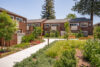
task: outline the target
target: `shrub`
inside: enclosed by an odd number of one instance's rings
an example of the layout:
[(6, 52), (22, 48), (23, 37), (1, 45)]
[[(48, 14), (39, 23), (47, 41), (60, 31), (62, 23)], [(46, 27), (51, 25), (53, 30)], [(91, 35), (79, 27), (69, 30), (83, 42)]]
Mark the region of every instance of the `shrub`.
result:
[(75, 54), (75, 50), (73, 49), (69, 49), (65, 50), (62, 54), (62, 55), (59, 60), (58, 59), (54, 65), (54, 67), (76, 67), (76, 63)]
[(12, 47), (19, 48), (25, 48), (29, 46), (31, 44), (27, 43), (20, 43), (22, 44), (15, 45)]
[(25, 42), (26, 43), (31, 41), (35, 39), (35, 36), (32, 34), (25, 36), (22, 37), (22, 42)]
[(77, 34), (76, 35), (77, 38), (82, 37), (83, 37), (83, 33), (81, 32), (80, 32)]
[(55, 31), (55, 37), (59, 37), (60, 35), (59, 31)]
[(49, 37), (49, 33), (47, 33), (46, 32), (45, 37)]
[(55, 32), (50, 32), (50, 37), (55, 37)]
[(88, 40), (85, 46), (84, 47), (84, 57), (88, 60), (89, 60), (92, 66), (95, 67), (99, 67), (100, 65), (100, 42), (97, 40)]
[(97, 39), (95, 38), (100, 39), (100, 27), (98, 26), (94, 28), (94, 38)]
[(68, 38), (69, 34), (65, 34), (64, 37), (65, 38), (69, 39)]

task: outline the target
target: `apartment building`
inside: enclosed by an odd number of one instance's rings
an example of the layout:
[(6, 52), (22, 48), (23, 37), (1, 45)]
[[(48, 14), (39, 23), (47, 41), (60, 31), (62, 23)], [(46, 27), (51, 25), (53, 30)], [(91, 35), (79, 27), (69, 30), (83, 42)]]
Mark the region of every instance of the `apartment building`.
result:
[(94, 34), (93, 33), (93, 24), (91, 20), (86, 18), (75, 18), (77, 19), (73, 19), (69, 20), (70, 24), (70, 28), (72, 33), (77, 33), (81, 30), (85, 37), (86, 36)]
[(48, 20), (44, 19), (34, 20), (29, 20), (27, 24), (28, 27), (27, 28), (28, 33), (31, 33), (33, 31), (33, 27), (32, 29), (33, 25), (37, 26), (42, 27), (43, 31), (43, 35), (47, 34), (45, 33), (50, 33), (52, 31), (59, 31), (59, 32), (61, 36), (65, 34), (65, 30), (64, 23), (66, 23), (68, 21), (70, 25), (70, 29), (72, 33), (77, 33), (81, 30), (84, 36), (92, 35), (93, 33), (93, 25), (91, 20), (86, 18), (78, 18), (74, 19), (69, 19), (71, 20), (63, 19), (52, 19)]
[(33, 20), (28, 20), (27, 23), (27, 34), (29, 34), (33, 32), (34, 28), (34, 26), (37, 27), (41, 27), (42, 30), (43, 28), (43, 23), (47, 20), (45, 19), (35, 19)]
[(65, 30), (64, 23), (65, 23), (69, 20), (65, 19), (51, 19), (53, 20), (48, 20), (43, 23), (43, 32), (44, 36), (46, 33), (50, 33), (50, 31), (59, 31), (59, 32), (61, 36), (65, 34)]
[[(8, 12), (7, 13), (12, 19), (17, 21), (18, 25), (18, 27), (17, 25), (18, 29), (12, 37), (12, 38), (13, 39), (8, 42), (6, 42), (7, 47), (8, 46), (17, 44), (21, 43), (21, 41), (22, 37), (26, 34), (26, 30), (27, 20), (25, 17), (19, 15), (9, 11), (3, 8), (0, 8), (0, 13), (4, 11)], [(2, 45), (4, 40), (0, 40), (0, 45)]]

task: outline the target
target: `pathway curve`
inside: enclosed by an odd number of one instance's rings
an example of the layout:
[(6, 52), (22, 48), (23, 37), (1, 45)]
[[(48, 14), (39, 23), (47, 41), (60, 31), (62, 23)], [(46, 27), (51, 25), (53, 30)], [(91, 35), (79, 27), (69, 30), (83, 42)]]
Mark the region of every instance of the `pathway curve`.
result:
[[(35, 53), (40, 49), (46, 46), (47, 45), (47, 41), (49, 40), (45, 39), (44, 38), (45, 42), (39, 44), (29, 48), (23, 50), (18, 52), (5, 57), (0, 59), (0, 67), (13, 67), (13, 65), (17, 62), (19, 62), (28, 57), (32, 55), (31, 54)], [(62, 39), (50, 39), (49, 43), (50, 43), (56, 40), (64, 40)]]
[(76, 49), (76, 55), (75, 55), (78, 60), (77, 67), (90, 67), (90, 64), (86, 61), (83, 59), (83, 55), (81, 51), (82, 50)]

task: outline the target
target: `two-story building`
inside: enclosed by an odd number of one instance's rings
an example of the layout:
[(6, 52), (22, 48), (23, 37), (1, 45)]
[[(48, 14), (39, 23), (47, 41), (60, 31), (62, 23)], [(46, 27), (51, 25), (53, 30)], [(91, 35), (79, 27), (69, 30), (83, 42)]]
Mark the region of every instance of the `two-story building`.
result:
[(34, 20), (29, 20), (27, 24), (27, 33), (31, 33), (33, 30), (33, 25), (41, 27), (43, 30), (43, 35), (47, 34), (45, 33), (50, 33), (52, 31), (59, 31), (60, 35), (64, 35), (66, 33), (65, 30), (64, 23), (69, 22), (70, 26), (70, 29), (72, 33), (79, 33), (79, 31), (83, 31), (81, 32), (85, 35), (84, 36), (92, 35), (93, 33), (93, 25), (91, 20), (86, 18), (78, 18), (74, 19), (69, 19), (71, 20), (63, 19), (52, 19), (48, 20), (44, 19)]
[[(25, 17), (19, 15), (9, 11), (3, 8), (0, 8), (0, 13), (4, 11), (6, 11), (9, 16), (14, 20), (16, 20), (18, 29), (12, 37), (12, 38), (13, 39), (8, 42), (6, 42), (6, 46), (7, 44), (8, 46), (17, 44), (21, 43), (21, 41), (22, 37), (26, 34), (26, 30), (27, 20)], [(0, 45), (2, 45), (4, 40), (0, 40)]]
[(65, 23), (69, 20), (65, 19), (50, 19), (52, 20), (48, 20), (43, 23), (43, 32), (45, 36), (46, 33), (50, 33), (50, 31), (59, 31), (60, 35), (64, 35), (65, 34), (65, 30), (64, 23)]
[(41, 27), (42, 30), (43, 28), (43, 23), (47, 20), (45, 19), (35, 19), (33, 20), (28, 20), (27, 23), (27, 34), (29, 34), (33, 32), (34, 28), (34, 26), (37, 27)]
[(73, 19), (69, 20), (70, 24), (70, 28), (72, 33), (77, 33), (81, 30), (83, 32), (84, 36), (92, 35), (93, 33), (93, 24), (91, 20), (86, 18), (75, 18), (77, 19)]

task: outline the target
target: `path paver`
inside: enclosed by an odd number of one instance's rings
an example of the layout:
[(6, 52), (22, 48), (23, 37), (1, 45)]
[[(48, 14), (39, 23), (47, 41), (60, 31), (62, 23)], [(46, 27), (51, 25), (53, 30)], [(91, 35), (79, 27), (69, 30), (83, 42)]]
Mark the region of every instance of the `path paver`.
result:
[[(43, 39), (46, 41), (44, 42), (39, 44), (31, 47), (23, 50), (10, 55), (0, 59), (0, 67), (13, 67), (13, 65), (17, 62), (19, 62), (28, 57), (32, 55), (30, 54), (34, 54), (35, 53), (40, 49), (46, 46), (47, 44), (47, 39)], [(49, 43), (50, 43), (56, 40), (64, 40), (62, 39), (50, 39)]]

